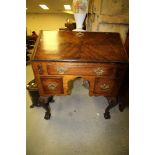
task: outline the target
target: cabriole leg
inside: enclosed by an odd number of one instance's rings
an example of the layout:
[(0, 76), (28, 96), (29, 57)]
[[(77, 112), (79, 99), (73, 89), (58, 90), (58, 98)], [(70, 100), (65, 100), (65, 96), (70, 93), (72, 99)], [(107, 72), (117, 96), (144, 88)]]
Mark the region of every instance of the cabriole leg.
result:
[(46, 111), (45, 114), (44, 119), (49, 120), (51, 116), (51, 110), (49, 104), (50, 102), (54, 102), (53, 97), (54, 96), (40, 96), (39, 98), (39, 102), (43, 107)]
[(110, 113), (110, 109), (117, 105), (119, 103), (117, 101), (117, 97), (107, 97), (108, 103), (109, 104), (105, 110), (104, 117), (106, 119), (110, 119), (111, 118)]

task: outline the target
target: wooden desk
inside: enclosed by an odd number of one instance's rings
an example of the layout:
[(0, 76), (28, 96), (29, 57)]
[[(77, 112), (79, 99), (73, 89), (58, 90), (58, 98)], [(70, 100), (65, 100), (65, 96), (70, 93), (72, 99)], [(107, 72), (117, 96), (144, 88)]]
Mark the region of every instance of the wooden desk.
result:
[(120, 92), (121, 85), (123, 81), (126, 71), (128, 67), (128, 58), (121, 41), (119, 33), (90, 32), (54, 31), (41, 31), (41, 32), (37, 40), (32, 58), (32, 65), (35, 77), (36, 82), (37, 82), (40, 95), (40, 102), (44, 102), (46, 109), (45, 119), (50, 119), (49, 97), (51, 101), (51, 96), (64, 95), (70, 95), (70, 81), (71, 81), (79, 77), (88, 81), (89, 85), (89, 96), (105, 96), (109, 101), (109, 105), (106, 109), (104, 115), (105, 118), (110, 118), (110, 114), (109, 110), (118, 103), (113, 101), (119, 96)]

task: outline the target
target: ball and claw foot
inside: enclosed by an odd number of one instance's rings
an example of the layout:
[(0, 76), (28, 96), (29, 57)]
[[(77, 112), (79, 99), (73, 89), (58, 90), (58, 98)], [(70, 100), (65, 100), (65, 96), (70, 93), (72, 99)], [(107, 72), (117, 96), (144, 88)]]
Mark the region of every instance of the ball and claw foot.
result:
[(46, 112), (44, 118), (44, 119), (49, 120), (51, 116), (51, 113), (50, 112)]
[(106, 112), (108, 113), (104, 113), (104, 118), (106, 119), (110, 119), (111, 118), (110, 113), (111, 112)]

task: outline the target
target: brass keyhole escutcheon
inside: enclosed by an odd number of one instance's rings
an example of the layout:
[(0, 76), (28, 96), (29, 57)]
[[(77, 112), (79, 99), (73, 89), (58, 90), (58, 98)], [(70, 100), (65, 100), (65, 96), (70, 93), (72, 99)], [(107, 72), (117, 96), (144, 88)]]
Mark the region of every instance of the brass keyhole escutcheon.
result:
[(76, 35), (77, 37), (81, 37), (84, 36), (84, 33), (80, 32), (77, 32)]

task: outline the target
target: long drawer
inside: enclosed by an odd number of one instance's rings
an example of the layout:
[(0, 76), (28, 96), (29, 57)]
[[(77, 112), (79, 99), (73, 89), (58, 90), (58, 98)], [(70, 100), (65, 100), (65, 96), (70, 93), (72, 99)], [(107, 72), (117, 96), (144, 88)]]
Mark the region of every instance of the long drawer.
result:
[(99, 76), (111, 78), (120, 78), (124, 73), (124, 65), (123, 67), (119, 65), (107, 63), (101, 64), (103, 63), (77, 63), (71, 62), (73, 63), (63, 62), (50, 62), (48, 63), (41, 63), (37, 64), (36, 62), (36, 67), (35, 67), (40, 75), (80, 75), (95, 76)]

